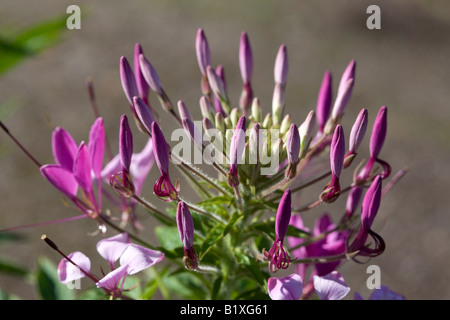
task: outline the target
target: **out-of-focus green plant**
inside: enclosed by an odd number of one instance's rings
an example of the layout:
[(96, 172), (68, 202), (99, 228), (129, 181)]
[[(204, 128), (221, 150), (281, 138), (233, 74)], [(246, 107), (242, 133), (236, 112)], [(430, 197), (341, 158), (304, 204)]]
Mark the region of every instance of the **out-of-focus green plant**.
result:
[(66, 25), (66, 17), (64, 16), (41, 22), (26, 29), (16, 32), (15, 34), (7, 35), (0, 33), (0, 76), (24, 60), (39, 53), (57, 43), (61, 38), (64, 30), (67, 30)]

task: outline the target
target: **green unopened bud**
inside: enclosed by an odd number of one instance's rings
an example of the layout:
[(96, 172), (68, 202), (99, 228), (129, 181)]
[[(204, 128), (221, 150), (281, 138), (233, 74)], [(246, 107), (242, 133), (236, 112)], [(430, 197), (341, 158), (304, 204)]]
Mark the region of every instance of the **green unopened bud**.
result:
[(266, 128), (267, 129), (271, 127), (273, 123), (272, 118), (272, 116), (269, 112), (264, 119), (263, 124), (263, 128)]
[(238, 122), (241, 115), (238, 109), (237, 108), (233, 108), (231, 111), (229, 118), (230, 118), (231, 122), (232, 128), (235, 128)]
[(252, 111), (252, 117), (255, 122), (261, 122), (262, 120), (262, 111), (259, 100), (256, 96), (253, 100), (251, 109)]
[(224, 118), (222, 114), (220, 113), (216, 113), (215, 118), (215, 127), (220, 131), (225, 134), (226, 127), (225, 124)]
[(291, 118), (289, 114), (287, 114), (283, 119), (280, 126), (280, 131), (281, 135), (283, 135), (287, 133), (290, 127), (291, 123)]
[(225, 128), (226, 127), (228, 129), (234, 129), (234, 127), (232, 123), (230, 118), (228, 117), (224, 117)]
[(300, 152), (300, 158), (302, 158), (308, 149), (311, 141), (312, 140), (315, 128), (315, 113), (314, 111), (310, 111), (307, 117), (300, 127), (299, 128), (299, 132), (301, 141)]

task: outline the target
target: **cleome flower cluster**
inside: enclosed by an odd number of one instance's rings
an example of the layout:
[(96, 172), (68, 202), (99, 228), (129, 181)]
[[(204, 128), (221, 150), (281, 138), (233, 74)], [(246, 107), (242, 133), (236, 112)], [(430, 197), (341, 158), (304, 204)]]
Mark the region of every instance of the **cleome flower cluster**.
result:
[[(288, 51), (285, 45), (279, 46), (274, 65), (274, 84), (271, 110), (264, 111), (252, 85), (253, 55), (248, 35), (242, 31), (239, 47), (239, 66), (242, 79), (242, 92), (235, 107), (229, 98), (223, 65), (212, 66), (209, 46), (204, 30), (198, 29), (195, 41), (196, 55), (200, 72), (200, 88), (199, 103), (202, 119), (193, 119), (190, 108), (181, 100), (173, 104), (155, 68), (147, 58), (140, 44), (135, 44), (133, 68), (125, 56), (120, 58), (120, 79), (129, 107), (129, 115), (123, 114), (119, 122), (119, 153), (113, 157), (105, 133), (103, 119), (99, 116), (92, 126), (86, 142), (77, 143), (65, 129), (56, 127), (52, 136), (54, 163), (43, 165), (34, 159), (44, 178), (66, 196), (83, 215), (95, 221), (103, 238), (108, 229), (118, 233), (114, 236), (98, 241), (97, 250), (109, 263), (111, 271), (98, 277), (90, 273), (90, 261), (84, 254), (77, 252), (66, 255), (47, 237), (43, 238), (52, 248), (63, 254), (58, 270), (62, 284), (86, 276), (95, 281), (97, 287), (113, 298), (127, 298), (123, 284), (126, 277), (164, 260), (172, 260), (174, 268), (184, 267), (182, 272), (195, 272), (213, 286), (204, 288), (210, 298), (242, 298), (305, 299), (315, 296), (321, 299), (343, 299), (350, 291), (338, 269), (343, 261), (367, 257), (373, 258), (385, 252), (386, 243), (372, 227), (383, 197), (404, 172), (399, 172), (387, 185), (384, 181), (391, 176), (391, 167), (381, 156), (387, 130), (387, 106), (381, 106), (374, 120), (370, 135), (368, 160), (358, 159), (358, 150), (369, 130), (369, 111), (363, 107), (355, 119), (352, 128), (346, 129), (341, 123), (355, 84), (356, 62), (352, 60), (343, 73), (337, 90), (334, 95), (331, 72), (326, 70), (319, 91), (315, 110), (305, 110), (305, 119), (292, 119), (285, 104), (288, 74)], [(174, 249), (142, 241), (140, 234), (148, 232), (139, 220), (138, 207), (142, 207), (180, 235), (179, 247)], [(183, 143), (175, 145), (169, 138), (175, 136), (165, 130), (158, 114), (162, 111), (170, 114), (184, 134)], [(138, 133), (147, 135), (149, 142), (136, 153), (128, 117), (132, 118)], [(300, 192), (318, 184), (321, 190), (314, 198), (298, 207)], [(155, 163), (160, 174), (151, 191), (145, 189), (145, 182)], [(327, 205), (345, 196), (347, 205), (338, 212), (328, 213)], [(303, 222), (303, 214), (317, 215), (314, 227), (310, 230)], [(341, 176), (347, 172), (352, 178), (350, 185), (343, 185)], [(183, 196), (195, 191), (200, 201), (190, 201)], [(189, 158), (191, 147), (200, 155), (200, 162)], [(289, 276), (274, 277), (279, 269), (292, 271)], [(167, 210), (159, 210), (154, 201), (163, 200)], [(184, 179), (180, 181), (172, 170), (177, 170)], [(159, 102), (161, 108), (155, 108), (152, 98)], [(89, 87), (93, 104), (93, 88), (90, 82)], [(12, 137), (3, 122), (2, 129)], [(115, 266), (116, 260), (120, 260), (120, 267)]]

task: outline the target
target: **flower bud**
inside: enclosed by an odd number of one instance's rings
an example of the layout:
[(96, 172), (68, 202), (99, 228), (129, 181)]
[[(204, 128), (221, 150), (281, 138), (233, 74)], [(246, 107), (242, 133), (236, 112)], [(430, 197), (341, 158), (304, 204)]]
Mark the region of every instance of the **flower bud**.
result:
[(332, 78), (331, 74), (328, 70), (324, 75), (318, 96), (316, 110), (317, 120), (319, 128), (319, 132), (323, 132), (331, 110), (332, 92)]
[(141, 70), (141, 71), (145, 79), (152, 90), (157, 93), (158, 96), (163, 96), (163, 91), (162, 84), (158, 75), (156, 71), (148, 59), (142, 54), (139, 55), (139, 59)]
[(189, 118), (189, 120), (193, 121), (193, 119), (188, 109), (183, 101), (179, 100), (177, 104), (180, 117), (182, 119), (186, 117), (187, 118)]
[(199, 67), (202, 75), (206, 77), (206, 70), (207, 66), (211, 64), (210, 59), (210, 51), (207, 39), (203, 30), (204, 29), (199, 29), (197, 30), (195, 46), (196, 48), (196, 53)]
[(302, 158), (305, 154), (309, 147), (309, 145), (313, 137), (314, 132), (315, 128), (315, 113), (314, 111), (310, 111), (307, 117), (300, 127), (299, 128), (299, 133), (301, 142), (300, 153), (300, 158)]
[(149, 94), (149, 86), (142, 73), (139, 60), (139, 55), (143, 54), (143, 50), (140, 44), (136, 42), (135, 46), (134, 55), (134, 63), (135, 77), (137, 86), (139, 93), (139, 95), (148, 106), (149, 104), (148, 98)]
[(286, 178), (291, 179), (295, 177), (296, 171), (296, 167), (299, 160), (300, 146), (300, 137), (298, 128), (295, 124), (291, 124), (290, 128), (288, 132), (286, 144), (287, 154), (288, 159), (289, 163), (285, 173)]
[(134, 96), (139, 96), (139, 94), (136, 82), (135, 76), (128, 61), (125, 57), (122, 56), (120, 60), (120, 76), (123, 89), (128, 100), (131, 106), (133, 104), (132, 100)]
[(198, 265), (197, 257), (195, 251), (193, 247), (194, 231), (194, 226), (192, 217), (188, 207), (184, 201), (179, 201), (177, 208), (176, 217), (177, 227), (179, 232), (180, 238), (183, 244), (185, 256), (183, 260), (187, 269), (192, 270), (196, 269)]
[(251, 109), (252, 111), (252, 117), (255, 122), (261, 122), (262, 120), (262, 111), (259, 100), (256, 96), (253, 100)]

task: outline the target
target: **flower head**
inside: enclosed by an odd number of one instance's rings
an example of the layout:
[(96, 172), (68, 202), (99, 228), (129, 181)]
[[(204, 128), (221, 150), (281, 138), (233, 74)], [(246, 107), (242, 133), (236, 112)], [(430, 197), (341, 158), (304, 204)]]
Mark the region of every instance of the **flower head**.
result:
[(174, 187), (170, 179), (169, 172), (169, 152), (167, 143), (161, 130), (159, 126), (155, 121), (151, 124), (152, 139), (154, 150), (155, 158), (156, 162), (161, 174), (160, 178), (156, 182), (154, 188), (154, 193), (159, 197), (165, 201), (172, 201), (177, 199), (179, 190), (179, 187)]
[(197, 257), (195, 251), (193, 247), (194, 227), (192, 216), (186, 203), (180, 200), (177, 207), (176, 217), (177, 225), (180, 237), (184, 247), (184, 258), (183, 260), (186, 267), (191, 270), (196, 269), (198, 265)]
[(231, 142), (230, 149), (230, 169), (228, 175), (228, 182), (229, 186), (233, 187), (237, 187), (239, 185), (238, 168), (238, 163), (241, 158), (244, 151), (246, 132), (246, 116), (241, 116), (234, 130)]
[[(373, 257), (379, 255), (384, 252), (385, 246), (384, 240), (377, 234), (371, 230), (372, 225), (379, 208), (381, 200), (382, 182), (382, 176), (377, 175), (366, 193), (363, 200), (361, 212), (361, 224), (360, 229), (356, 237), (350, 245), (349, 248), (350, 252), (360, 251), (357, 255)], [(371, 236), (375, 243), (375, 248), (369, 248), (366, 243), (369, 236)]]
[(269, 262), (269, 268), (272, 272), (276, 272), (279, 269), (287, 269), (289, 266), (290, 259), (288, 254), (286, 250), (283, 245), (284, 239), (286, 235), (289, 224), (291, 217), (291, 212), (292, 208), (291, 203), (291, 193), (290, 189), (286, 189), (282, 197), (278, 206), (275, 223), (275, 241), (269, 252), (264, 252), (266, 257)]
[(331, 182), (327, 186), (322, 193), (320, 197), (323, 202), (333, 202), (339, 197), (340, 193), (340, 184), (339, 180), (341, 172), (343, 167), (343, 163), (345, 154), (345, 141), (344, 134), (342, 126), (338, 124), (335, 129), (330, 149), (330, 162), (332, 177)]

